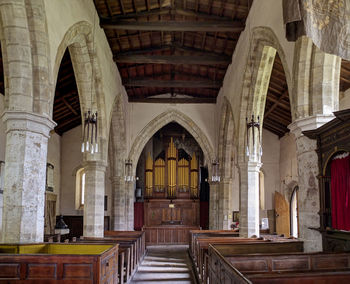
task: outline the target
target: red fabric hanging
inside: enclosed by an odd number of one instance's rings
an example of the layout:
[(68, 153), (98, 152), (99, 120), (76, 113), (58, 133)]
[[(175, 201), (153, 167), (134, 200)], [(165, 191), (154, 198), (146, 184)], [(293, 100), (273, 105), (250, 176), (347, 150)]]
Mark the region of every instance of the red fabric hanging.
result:
[(142, 202), (135, 202), (134, 205), (134, 229), (138, 231), (141, 231), (144, 224), (144, 203)]
[(200, 204), (200, 227), (203, 229), (208, 229), (209, 227), (209, 202), (201, 201)]
[(349, 156), (333, 160), (331, 164), (331, 188), (332, 210), (332, 225), (333, 229), (346, 230), (350, 231), (350, 157)]

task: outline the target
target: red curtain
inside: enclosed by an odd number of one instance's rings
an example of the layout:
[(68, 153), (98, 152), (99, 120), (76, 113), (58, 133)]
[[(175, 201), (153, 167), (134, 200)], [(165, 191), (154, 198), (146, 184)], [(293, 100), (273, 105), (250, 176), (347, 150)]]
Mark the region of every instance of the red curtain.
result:
[(350, 231), (350, 157), (349, 156), (333, 160), (331, 164), (331, 188), (332, 210), (332, 225), (333, 229), (346, 230)]
[(144, 203), (142, 202), (135, 202), (134, 205), (134, 230), (141, 231), (144, 224)]

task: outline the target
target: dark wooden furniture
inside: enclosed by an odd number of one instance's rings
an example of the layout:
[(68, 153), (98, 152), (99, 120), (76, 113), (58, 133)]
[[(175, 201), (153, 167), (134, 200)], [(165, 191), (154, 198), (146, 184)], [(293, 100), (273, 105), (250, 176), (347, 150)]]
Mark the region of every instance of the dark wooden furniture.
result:
[(344, 283), (349, 283), (350, 279), (350, 253), (331, 254), (315, 253), (289, 253), (285, 254), (277, 253), (267, 253), (244, 255), (230, 255), (222, 248), (210, 245), (209, 250), (209, 281), (211, 284), (232, 283), (293, 283), (298, 284), (329, 283), (333, 284)]
[(61, 244), (57, 243), (53, 244), (42, 243), (40, 244), (0, 245), (0, 283), (33, 283), (40, 284), (61, 283), (90, 284), (108, 283), (114, 284), (118, 283), (118, 245), (108, 244)]
[(170, 244), (187, 245), (189, 242), (189, 231), (196, 229), (199, 227), (179, 225), (160, 225), (162, 226), (145, 227), (146, 241), (146, 245), (163, 245)]
[(213, 237), (197, 238), (195, 244), (195, 262), (198, 269), (198, 274), (203, 283), (207, 283), (206, 282), (208, 275), (208, 251), (209, 245), (222, 245), (223, 251), (232, 254), (243, 254), (267, 252), (303, 252), (303, 242), (296, 239), (277, 238), (276, 236), (273, 240), (258, 238), (248, 238), (228, 237), (222, 236), (220, 237)]
[(101, 238), (82, 237), (77, 240), (81, 243), (111, 243), (119, 245), (119, 283), (125, 283), (129, 282), (133, 275), (137, 270), (138, 266), (141, 262), (145, 254), (145, 233), (137, 231), (104, 231), (105, 237)]
[(342, 111), (334, 112), (335, 117), (336, 118), (317, 129), (303, 132), (308, 138), (317, 140), (317, 150), (319, 165), (319, 179), (320, 201), (320, 228), (314, 228), (318, 230), (322, 233), (323, 245), (323, 250), (329, 252), (350, 251), (350, 232), (339, 231), (332, 229), (331, 218), (331, 205), (330, 182), (330, 164), (334, 155), (343, 152), (350, 152), (350, 110), (344, 110)]
[(194, 246), (196, 238), (207, 237), (215, 237), (224, 236), (239, 237), (239, 232), (235, 232), (232, 230), (192, 230), (189, 232), (190, 236), (189, 235), (190, 240), (189, 244), (190, 252), (191, 256), (194, 257)]
[(145, 223), (144, 230), (146, 234), (146, 245), (169, 244), (189, 244), (189, 230), (199, 229), (199, 200), (181, 199), (170, 200), (166, 199), (158, 200), (152, 199), (145, 202), (144, 206), (145, 208)]

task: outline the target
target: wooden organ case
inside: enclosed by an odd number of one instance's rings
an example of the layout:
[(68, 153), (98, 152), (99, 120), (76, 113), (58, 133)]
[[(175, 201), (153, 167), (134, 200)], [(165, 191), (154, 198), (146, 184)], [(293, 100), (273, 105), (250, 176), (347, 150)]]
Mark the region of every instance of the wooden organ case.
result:
[(350, 110), (343, 110), (341, 111), (334, 112), (335, 118), (317, 129), (303, 132), (306, 136), (317, 141), (317, 150), (319, 165), (319, 173), (320, 207), (320, 228), (314, 228), (318, 230), (322, 233), (323, 250), (327, 252), (331, 252), (350, 251), (350, 231), (337, 230), (332, 228), (331, 213), (332, 209), (331, 202), (331, 182), (330, 165), (332, 161), (332, 157), (339, 153), (346, 152), (350, 152)]
[(146, 244), (187, 244), (189, 240), (189, 230), (198, 229), (200, 221), (199, 214), (199, 168), (198, 161), (195, 155), (191, 157), (183, 150), (179, 151), (176, 147), (171, 137), (169, 145), (165, 152), (165, 155), (158, 156), (154, 161), (149, 153), (146, 160), (145, 175), (145, 192), (144, 217), (146, 236)]

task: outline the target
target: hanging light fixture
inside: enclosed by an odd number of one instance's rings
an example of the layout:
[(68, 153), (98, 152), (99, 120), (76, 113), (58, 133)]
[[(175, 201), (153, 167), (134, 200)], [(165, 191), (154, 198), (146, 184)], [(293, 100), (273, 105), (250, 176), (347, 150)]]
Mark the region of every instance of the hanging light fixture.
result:
[(83, 128), (83, 139), (81, 151), (84, 153), (85, 152), (89, 152), (92, 154), (99, 152), (98, 145), (97, 133), (98, 134), (97, 128), (98, 130), (97, 123), (97, 112), (93, 113), (92, 114), (90, 110), (86, 113), (85, 114)]
[(219, 173), (219, 164), (218, 159), (217, 161), (216, 159), (212, 161), (212, 172), (213, 172), (211, 180), (213, 182), (220, 182), (220, 178), (221, 180)]
[[(92, 103), (93, 92), (94, 74), (94, 70), (93, 63), (91, 63), (91, 84), (90, 88), (91, 94), (90, 107), (88, 111), (84, 115), (83, 126), (82, 124), (83, 129), (83, 133), (81, 151), (83, 153), (92, 153), (90, 154), (98, 153), (99, 149), (98, 144), (98, 115), (97, 111), (93, 112), (91, 111)], [(93, 26), (92, 48), (92, 52), (94, 52), (95, 45), (94, 44), (95, 22), (95, 15), (94, 13)]]
[(126, 161), (125, 159), (125, 180), (126, 182), (130, 182), (134, 181), (135, 178), (134, 177), (132, 174), (132, 161), (131, 159), (127, 159)]
[[(249, 122), (247, 117), (246, 119), (246, 124), (247, 128), (246, 135), (247, 142), (246, 151), (246, 155), (249, 157), (253, 152), (253, 156), (256, 156), (256, 150), (258, 147), (260, 158), (262, 155), (262, 147), (260, 137), (260, 119), (258, 115), (257, 117), (257, 121), (255, 121), (255, 118), (253, 113), (251, 120)], [(255, 128), (257, 128), (258, 134), (258, 145), (254, 144), (256, 143), (255, 134)], [(250, 143), (250, 132), (251, 134), (252, 140), (252, 144), (251, 144)], [(252, 147), (253, 151), (251, 151), (250, 146), (251, 145)]]

